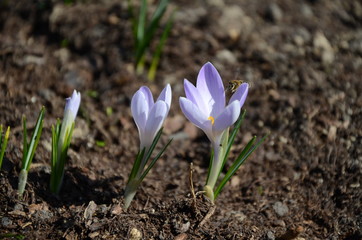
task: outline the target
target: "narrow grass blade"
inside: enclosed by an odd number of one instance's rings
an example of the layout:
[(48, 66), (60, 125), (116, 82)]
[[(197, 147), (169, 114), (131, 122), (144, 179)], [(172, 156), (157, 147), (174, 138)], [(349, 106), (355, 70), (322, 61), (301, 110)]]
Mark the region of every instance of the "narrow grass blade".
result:
[(143, 148), (142, 151), (137, 154), (137, 157), (133, 165), (128, 181), (128, 183), (132, 180), (134, 179), (137, 174), (138, 171), (143, 158), (145, 153), (145, 148)]
[(162, 149), (157, 155), (150, 163), (146, 170), (145, 170), (141, 176), (140, 181), (144, 181), (143, 180), (146, 176), (148, 173), (152, 168), (156, 162), (161, 156), (167, 148), (172, 141), (174, 139), (171, 139)]
[(147, 33), (145, 33), (146, 29), (147, 6), (147, 2), (146, 0), (142, 0), (141, 6), (136, 27), (136, 39), (135, 43), (136, 55), (136, 64), (138, 67), (139, 63), (144, 56), (145, 50), (146, 48), (141, 47), (144, 45), (145, 37), (146, 37), (145, 34), (147, 35)]
[(145, 23), (146, 25), (147, 7), (147, 2), (146, 0), (142, 0), (139, 16), (139, 18), (137, 24), (137, 43), (136, 48), (138, 48), (140, 42), (141, 43), (143, 41), (145, 33), (145, 27), (146, 29)]
[[(0, 140), (1, 147), (0, 158), (0, 170), (2, 166), (3, 159), (7, 145), (10, 132), (10, 127), (8, 126), (7, 130), (4, 136), (3, 141)], [(2, 135), (2, 129), (0, 132), (0, 135)]]
[(136, 57), (136, 63), (138, 63), (144, 54), (144, 53), (146, 49), (150, 44), (151, 40), (153, 37), (159, 25), (160, 20), (165, 12), (168, 4), (169, 0), (161, 0), (161, 1), (157, 7), (157, 8), (152, 17), (149, 25), (146, 29), (144, 37), (140, 45), (137, 46)]
[(45, 111), (45, 107), (42, 107), (42, 108), (38, 117), (37, 121), (31, 140), (27, 150), (28, 150), (24, 161), (23, 164), (24, 168), (23, 169), (29, 170), (31, 163), (41, 135), (43, 123), (43, 120)]
[(137, 27), (138, 23), (136, 17), (135, 19), (134, 8), (132, 2), (132, 0), (128, 0), (127, 3), (128, 1), (128, 13), (131, 19), (132, 25), (132, 32), (135, 40), (136, 42), (137, 36)]
[(147, 153), (146, 152), (145, 163), (144, 165), (146, 165), (146, 164), (150, 158), (153, 151), (158, 142), (163, 131), (163, 126), (158, 132), (155, 137)]
[(151, 64), (148, 75), (148, 79), (151, 81), (154, 81), (161, 54), (166, 41), (172, 28), (175, 9), (172, 14), (169, 19), (168, 18), (167, 24), (163, 32), (159, 43), (153, 56)]
[(238, 132), (242, 124), (246, 114), (246, 110), (244, 110), (236, 123), (235, 127), (233, 129), (228, 139), (227, 146), (224, 157), (223, 161), (222, 166), (220, 169), (220, 171), (219, 176), (225, 164), (228, 158), (228, 157), (231, 147), (233, 144), (235, 140), (236, 135)]
[(24, 115), (22, 119), (23, 123), (23, 152), (22, 165), (22, 169), (25, 169), (25, 159), (28, 153), (28, 142), (27, 133), (26, 118)]
[(0, 124), (0, 146), (2, 142), (3, 129), (3, 126), (4, 125)]
[(251, 153), (255, 151), (264, 141), (268, 135), (266, 135), (261, 139), (253, 146), (254, 140), (255, 142), (256, 137), (253, 137), (245, 147), (236, 160), (232, 165), (221, 182), (217, 188), (215, 192), (215, 197), (216, 199), (218, 195), (225, 185), (235, 173), (246, 159), (251, 155)]

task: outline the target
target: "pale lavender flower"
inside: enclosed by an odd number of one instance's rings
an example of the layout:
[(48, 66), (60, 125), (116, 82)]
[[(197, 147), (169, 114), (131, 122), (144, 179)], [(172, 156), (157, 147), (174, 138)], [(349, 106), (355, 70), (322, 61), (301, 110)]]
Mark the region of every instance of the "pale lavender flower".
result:
[(225, 106), (225, 92), (223, 83), (219, 74), (215, 68), (211, 63), (206, 63), (201, 69), (197, 78), (196, 87), (187, 80), (184, 80), (184, 86), (186, 97), (180, 97), (180, 105), (181, 109), (187, 118), (194, 124), (205, 132), (211, 142), (214, 143), (219, 142), (221, 136), (224, 131), (236, 122), (240, 114), (240, 111), (246, 99), (248, 92), (248, 84), (246, 83), (241, 84), (229, 101), (227, 106)]
[(246, 83), (241, 84), (226, 105), (224, 85), (218, 72), (211, 63), (206, 63), (201, 69), (198, 75), (197, 80), (196, 87), (187, 80), (184, 80), (184, 86), (186, 97), (180, 97), (180, 106), (182, 111), (188, 120), (198, 127), (203, 130), (213, 145), (214, 155), (211, 166), (208, 179), (205, 188), (206, 194), (213, 200), (214, 198), (212, 190), (216, 182), (222, 167), (222, 160), (224, 159), (225, 149), (226, 146), (222, 146), (222, 144), (224, 133), (228, 133), (229, 127), (235, 123), (239, 117), (241, 109), (246, 99), (248, 92), (248, 84)]
[(151, 145), (157, 133), (162, 126), (164, 121), (168, 114), (170, 108), (172, 95), (171, 88), (168, 83), (167, 85), (160, 94), (156, 102), (154, 102), (152, 94), (149, 88), (144, 86), (137, 91), (132, 98), (131, 103), (131, 109), (133, 117), (138, 129), (140, 138), (140, 149), (147, 148)]
[[(156, 138), (157, 133), (159, 132), (168, 113), (170, 108), (172, 96), (170, 84), (167, 85), (160, 94), (155, 103), (152, 94), (149, 88), (144, 86), (137, 91), (132, 98), (131, 103), (131, 111), (139, 132), (140, 142), (140, 150), (139, 154), (143, 153), (142, 160), (137, 157), (132, 170), (125, 190), (124, 199), (124, 208), (127, 209), (135, 195), (138, 187), (148, 172), (148, 170), (144, 170), (153, 150), (151, 146), (154, 141), (156, 145), (159, 138)], [(152, 167), (159, 157), (153, 160), (149, 163), (148, 168)], [(167, 147), (170, 142), (169, 142), (162, 151), (161, 154)]]

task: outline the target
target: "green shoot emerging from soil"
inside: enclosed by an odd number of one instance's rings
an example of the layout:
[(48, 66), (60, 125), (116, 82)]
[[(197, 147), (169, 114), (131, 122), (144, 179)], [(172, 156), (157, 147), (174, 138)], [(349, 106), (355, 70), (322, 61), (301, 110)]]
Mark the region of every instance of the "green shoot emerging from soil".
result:
[(67, 152), (70, 145), (76, 116), (80, 105), (81, 97), (79, 92), (74, 91), (71, 97), (66, 99), (66, 103), (65, 107), (63, 120), (61, 124), (59, 119), (55, 126), (56, 127), (52, 126), (52, 146), (51, 165), (51, 169), (50, 188), (51, 192), (58, 195), (63, 181), (64, 171), (65, 164), (67, 159)]
[(4, 126), (0, 125), (0, 149), (1, 147), (0, 154), (0, 170), (2, 166), (3, 159), (7, 145), (10, 132), (10, 128), (8, 125), (7, 132), (6, 130), (5, 134), (3, 138), (3, 127)]
[[(132, 2), (132, 0), (128, 0), (128, 6), (129, 12), (132, 17), (132, 21), (133, 33), (135, 41), (135, 58), (136, 70), (138, 74), (143, 74), (147, 49), (149, 48), (153, 39), (157, 29), (159, 28), (160, 22), (166, 11), (169, 1), (170, 0), (161, 0), (151, 18), (152, 19), (147, 19), (147, 12), (148, 8), (147, 4), (147, 0), (142, 0), (137, 19)], [(148, 80), (153, 81), (154, 80), (162, 50), (171, 30), (173, 21), (173, 14), (172, 14), (163, 30), (163, 33), (154, 53), (152, 57), (151, 64), (148, 75)]]
[(45, 112), (45, 107), (42, 107), (37, 120), (34, 131), (31, 138), (30, 143), (28, 143), (27, 133), (26, 120), (25, 115), (23, 118), (23, 156), (21, 170), (19, 175), (18, 190), (18, 194), (20, 198), (22, 197), (27, 181), (27, 177), (37, 146), (42, 132), (43, 124), (43, 120)]

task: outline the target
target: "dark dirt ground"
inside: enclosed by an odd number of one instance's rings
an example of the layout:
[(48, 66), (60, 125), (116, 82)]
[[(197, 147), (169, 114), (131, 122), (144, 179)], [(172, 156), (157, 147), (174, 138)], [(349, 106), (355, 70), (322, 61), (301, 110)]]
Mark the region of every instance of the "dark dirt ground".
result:
[[(126, 1), (76, 1), (76, 4), (64, 5), (62, 1), (1, 1), (0, 6), (0, 123), (12, 128), (8, 148), (0, 175), (0, 239), (96, 239), (343, 239), (362, 239), (361, 187), (362, 153), (362, 1), (330, 0), (221, 1), (181, 0), (173, 1), (169, 9), (178, 8), (171, 34), (164, 51), (155, 83), (148, 83), (144, 76), (138, 76), (134, 73), (130, 18), (127, 12)], [(247, 115), (231, 155), (234, 157), (251, 136), (271, 133), (268, 139), (241, 168), (217, 199), (215, 212), (207, 219), (213, 208), (200, 194), (195, 206), (190, 192), (189, 166), (192, 161), (195, 167), (193, 178), (196, 190), (202, 190), (209, 160), (209, 144), (204, 134), (186, 121), (179, 109), (178, 98), (183, 95), (183, 77), (195, 82), (200, 67), (210, 60), (218, 69), (225, 83), (234, 78), (244, 79), (252, 85), (246, 103)], [(122, 211), (122, 194), (138, 148), (138, 135), (129, 109), (131, 96), (142, 85), (148, 86), (157, 95), (166, 83), (170, 83), (173, 90), (173, 103), (162, 140), (163, 144), (172, 136), (175, 140), (147, 177), (128, 211)], [(51, 125), (63, 115), (64, 99), (70, 95), (74, 88), (82, 93), (82, 102), (70, 151), (64, 184), (59, 199), (49, 194)], [(30, 171), (24, 199), (17, 201), (16, 190), (22, 152), (21, 116), (27, 115), (28, 126), (33, 126), (42, 104), (47, 108), (43, 133)], [(113, 109), (113, 115), (106, 115), (107, 106)], [(99, 147), (96, 141), (105, 141), (105, 147)]]

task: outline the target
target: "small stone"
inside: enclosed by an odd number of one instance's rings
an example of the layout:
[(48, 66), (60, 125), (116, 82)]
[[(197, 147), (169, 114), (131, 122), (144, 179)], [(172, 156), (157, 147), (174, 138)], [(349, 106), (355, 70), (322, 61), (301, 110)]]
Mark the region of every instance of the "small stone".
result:
[(183, 224), (182, 225), (179, 231), (182, 233), (187, 232), (189, 230), (190, 226), (190, 222), (187, 222)]
[(277, 202), (275, 202), (273, 206), (274, 211), (278, 214), (277, 215), (281, 217), (287, 214), (289, 210), (287, 206), (283, 203), (279, 201)]
[(119, 205), (121, 204), (117, 204), (113, 206), (111, 210), (111, 214), (116, 215), (117, 215), (121, 214), (123, 210), (121, 206)]
[(54, 51), (53, 56), (54, 54), (54, 57), (58, 58), (63, 65), (67, 63), (67, 61), (68, 63), (71, 56), (71, 52), (66, 48), (61, 48), (58, 50)]
[(273, 232), (272, 231), (268, 231), (266, 235), (267, 239), (270, 240), (275, 240), (275, 236)]
[(286, 225), (284, 221), (282, 220), (277, 220), (273, 223), (275, 226), (286, 227)]
[(108, 22), (113, 25), (115, 25), (119, 24), (120, 20), (115, 14), (111, 14), (108, 18)]
[(337, 127), (332, 125), (332, 127), (331, 125), (328, 132), (328, 136), (327, 137), (329, 141), (334, 141), (336, 137), (337, 129)]
[(237, 176), (233, 176), (231, 179), (230, 183), (232, 187), (236, 187), (239, 186), (241, 181), (239, 177)]
[(22, 205), (18, 203), (14, 205), (14, 210), (21, 211), (23, 211), (24, 210), (23, 205)]
[(129, 239), (132, 240), (141, 240), (142, 238), (142, 234), (138, 229), (134, 228), (132, 228), (130, 232), (130, 236)]
[(38, 210), (40, 211), (36, 211), (34, 215), (33, 213), (33, 216), (35, 219), (44, 220), (42, 221), (50, 219), (53, 217), (53, 213), (49, 211), (45, 210)]
[(178, 235), (173, 239), (176, 240), (185, 240), (189, 237), (188, 236), (186, 233), (182, 233)]
[(93, 201), (90, 201), (87, 207), (84, 212), (84, 218), (87, 219), (91, 219), (97, 208), (97, 204)]
[(331, 64), (334, 60), (334, 51), (330, 43), (323, 33), (319, 32), (317, 32), (313, 40), (314, 50), (314, 54), (319, 57), (323, 64)]
[(90, 236), (88, 237), (92, 239), (97, 237), (97, 235), (98, 237), (100, 233), (98, 232), (94, 232), (92, 233), (91, 233), (87, 236)]
[(272, 21), (275, 22), (279, 22), (281, 21), (283, 17), (283, 13), (281, 9), (277, 4), (273, 3), (269, 5), (266, 11), (266, 17)]
[(12, 225), (12, 220), (7, 217), (2, 217), (1, 220), (1, 225), (5, 227), (8, 227)]
[(313, 17), (313, 12), (311, 8), (310, 9), (309, 5), (305, 4), (302, 4), (300, 8), (301, 13), (304, 17), (308, 18)]
[(219, 18), (219, 22), (218, 22), (220, 34), (225, 37), (228, 36), (231, 40), (236, 41), (240, 36), (244, 36), (244, 37), (250, 34), (254, 26), (254, 24), (253, 19), (247, 16), (244, 12), (240, 6), (234, 5), (229, 5), (231, 6), (226, 6), (223, 8), (221, 17)]
[(226, 64), (235, 64), (237, 62), (237, 58), (236, 57), (230, 50), (224, 49), (219, 51), (216, 54), (216, 59), (221, 62), (219, 63)]

